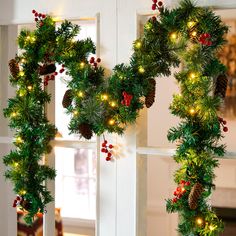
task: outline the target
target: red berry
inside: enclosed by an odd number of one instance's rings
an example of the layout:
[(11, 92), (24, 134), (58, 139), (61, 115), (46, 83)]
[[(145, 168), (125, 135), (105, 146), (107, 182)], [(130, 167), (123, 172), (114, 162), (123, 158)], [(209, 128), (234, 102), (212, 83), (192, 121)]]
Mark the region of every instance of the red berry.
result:
[(225, 126), (223, 129), (224, 132), (227, 132), (228, 130), (227, 126), (226, 128)]
[(35, 13), (35, 17), (38, 17), (38, 13), (36, 11)]
[(105, 149), (105, 153), (108, 153), (108, 151), (109, 150)]
[(61, 73), (65, 72), (64, 71), (63, 67), (62, 70), (61, 68), (59, 72)]
[(32, 13), (35, 14), (36, 12), (36, 10), (32, 10)]
[(93, 65), (95, 66), (93, 67), (97, 67), (97, 63), (95, 61)]
[(152, 18), (153, 21), (156, 21), (156, 17), (154, 15)]
[(42, 14), (40, 12), (38, 16), (41, 17), (42, 17)]
[(106, 152), (106, 148), (102, 148), (101, 151), (102, 152)]
[(162, 1), (159, 1), (158, 4), (159, 7), (162, 7), (163, 4)]
[(15, 208), (17, 206), (15, 202), (14, 202), (12, 206)]
[(54, 72), (55, 77), (57, 74), (58, 76), (58, 72)]
[(190, 182), (188, 180), (185, 184), (186, 186), (190, 186)]
[(106, 143), (102, 143), (102, 147), (106, 147)]
[(63, 69), (65, 66), (63, 63), (62, 65)]
[(210, 42), (209, 40), (207, 43), (207, 46), (211, 46), (212, 44), (211, 40)]
[(42, 14), (42, 17), (43, 19), (47, 17), (46, 16), (45, 14)]
[(40, 22), (40, 27), (41, 27), (45, 24), (43, 22)]
[(175, 191), (174, 190), (174, 195), (177, 196), (179, 194)]
[(179, 187), (177, 187), (176, 191), (180, 192), (181, 190), (181, 188)]
[(114, 147), (111, 143), (109, 146), (110, 150), (111, 149)]
[(110, 153), (109, 151), (107, 154), (107, 157), (111, 157), (112, 155), (111, 151)]
[(20, 201), (21, 199), (18, 195), (16, 198), (17, 201)]
[(35, 18), (36, 23), (38, 20), (38, 18)]
[(219, 117), (218, 116), (218, 120), (221, 122), (223, 122), (223, 118)]
[(183, 179), (182, 181), (181, 179), (180, 184), (185, 184), (186, 183)]
[(178, 199), (176, 198), (175, 198), (171, 200), (173, 201), (171, 202), (176, 203)]
[(226, 125), (227, 123), (226, 119), (225, 121), (224, 119), (223, 124)]
[(106, 159), (106, 161), (110, 161), (111, 159), (111, 158), (107, 156)]
[(89, 62), (92, 64), (93, 62), (94, 64), (95, 58), (94, 57), (91, 57)]
[(51, 75), (51, 80), (54, 80), (55, 79), (55, 75)]
[(99, 58), (97, 58), (97, 63), (100, 63), (101, 61), (101, 59)]
[(154, 2), (156, 5), (157, 1), (158, 0), (153, 0), (153, 4)]
[(153, 4), (152, 6), (152, 10), (156, 10), (156, 4)]
[(48, 84), (49, 83), (45, 81), (44, 84), (44, 86), (47, 86)]
[(106, 140), (104, 140), (104, 143), (107, 144), (109, 142)]

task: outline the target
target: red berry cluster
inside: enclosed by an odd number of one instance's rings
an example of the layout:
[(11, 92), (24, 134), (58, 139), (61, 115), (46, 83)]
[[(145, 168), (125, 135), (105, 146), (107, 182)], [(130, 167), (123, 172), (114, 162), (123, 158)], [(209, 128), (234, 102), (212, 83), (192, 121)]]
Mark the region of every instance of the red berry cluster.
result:
[(55, 72), (53, 74), (45, 76), (44, 79), (44, 86), (47, 86), (48, 85), (48, 81), (53, 80), (55, 80), (55, 76), (59, 73)]
[(173, 194), (175, 195), (173, 196), (175, 196), (172, 200), (173, 203), (177, 203), (178, 200), (182, 197), (184, 193), (186, 193), (185, 185), (186, 186), (190, 186), (190, 182), (188, 181), (181, 180), (180, 183), (180, 184), (176, 189)]
[(105, 141), (102, 143), (102, 147), (101, 152), (105, 153), (107, 154), (106, 161), (111, 161), (112, 157), (112, 155), (111, 150), (115, 147), (111, 144), (108, 145), (108, 144), (107, 140), (103, 140)]
[(16, 206), (20, 205), (23, 199), (21, 198), (23, 197), (17, 196), (15, 200), (14, 201), (12, 206), (15, 208)]
[(156, 10), (157, 9), (160, 11), (161, 10), (163, 6), (163, 2), (162, 1), (152, 0), (153, 2), (152, 6), (152, 10)]
[(59, 69), (59, 73), (63, 73), (65, 70), (65, 65), (63, 63), (62, 66), (60, 70)]
[[(53, 74), (45, 76), (44, 79), (44, 86), (47, 86), (48, 85), (48, 81), (53, 80), (55, 80), (55, 78), (58, 74), (58, 72), (54, 72)], [(65, 69), (65, 65), (63, 63), (62, 66), (60, 70), (58, 71), (61, 73), (63, 73), (65, 71), (64, 67)]]
[(123, 96), (123, 101), (122, 99), (121, 104), (126, 106), (130, 106), (132, 98), (133, 98), (133, 95), (129, 94), (128, 93), (124, 91), (122, 94)]
[(100, 64), (101, 60), (100, 58), (97, 58), (96, 61), (94, 57), (91, 57), (89, 61), (90, 64), (94, 66), (95, 69), (97, 69), (98, 65), (99, 62)]
[(221, 117), (218, 117), (219, 123), (222, 125), (223, 129), (224, 132), (228, 132), (228, 127), (225, 126), (227, 123), (228, 122)]
[(212, 44), (211, 40), (210, 42), (211, 36), (211, 35), (207, 33), (203, 33), (205, 34), (201, 34), (199, 40), (199, 42), (203, 45), (207, 46), (211, 46)]
[(44, 25), (43, 21), (46, 17), (46, 14), (39, 13), (35, 10), (32, 10), (32, 14), (33, 13), (35, 17), (35, 21), (38, 22), (39, 22), (39, 26), (42, 27)]

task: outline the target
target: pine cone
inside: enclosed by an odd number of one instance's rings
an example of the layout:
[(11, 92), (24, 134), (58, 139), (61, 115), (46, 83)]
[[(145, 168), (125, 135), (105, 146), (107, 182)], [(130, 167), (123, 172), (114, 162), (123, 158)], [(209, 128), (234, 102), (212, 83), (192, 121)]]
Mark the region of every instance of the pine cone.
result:
[(39, 67), (39, 74), (41, 75), (45, 75), (50, 74), (56, 71), (56, 68), (55, 64), (44, 64), (44, 65)]
[(79, 132), (83, 137), (87, 139), (91, 139), (92, 135), (93, 135), (90, 125), (86, 123), (83, 123), (79, 125)]
[(31, 203), (29, 201), (22, 199), (21, 203), (20, 204), (22, 207), (23, 208), (28, 211), (28, 209), (29, 211), (31, 207)]
[(155, 79), (149, 79), (149, 90), (145, 98), (145, 104), (147, 108), (150, 108), (154, 102), (155, 100), (155, 91), (156, 83)]
[(63, 107), (66, 108), (70, 106), (72, 102), (73, 98), (72, 97), (72, 90), (70, 89), (68, 89), (65, 93), (63, 97), (62, 104)]
[(11, 59), (9, 62), (9, 66), (10, 72), (13, 78), (16, 79), (17, 79), (19, 71), (19, 66), (16, 60), (15, 59)]
[(215, 83), (216, 83), (215, 85), (215, 89), (214, 94), (215, 96), (219, 96), (223, 99), (225, 98), (226, 94), (227, 85), (228, 81), (228, 77), (224, 74), (222, 74), (218, 76)]
[(195, 183), (191, 190), (188, 198), (188, 202), (190, 209), (194, 210), (196, 209), (198, 205), (198, 201), (201, 195), (204, 190), (202, 185), (200, 183), (196, 183), (196, 185)]

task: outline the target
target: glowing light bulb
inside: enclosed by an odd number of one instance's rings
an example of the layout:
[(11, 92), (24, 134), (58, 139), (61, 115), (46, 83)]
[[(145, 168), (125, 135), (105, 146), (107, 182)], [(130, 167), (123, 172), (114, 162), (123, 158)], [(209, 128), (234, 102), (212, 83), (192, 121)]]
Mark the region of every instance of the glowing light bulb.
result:
[(25, 74), (24, 71), (20, 71), (19, 74), (22, 78)]
[(11, 115), (12, 117), (16, 117), (17, 115), (16, 111), (15, 113), (14, 111)]
[(30, 40), (30, 38), (32, 37), (28, 36), (27, 35), (26, 40)]
[(37, 40), (35, 39), (37, 38), (33, 37), (30, 39), (34, 42)]
[(141, 73), (144, 73), (145, 71), (145, 70), (141, 65), (138, 70), (140, 74)]
[(110, 103), (111, 107), (115, 107), (116, 105), (117, 104), (113, 101)]
[(16, 162), (14, 162), (13, 166), (14, 164), (14, 167), (16, 167), (20, 164)]
[(107, 94), (103, 94), (102, 96), (101, 94), (101, 99), (104, 100), (108, 100), (108, 95)]
[(24, 59), (25, 58), (21, 59), (21, 63), (25, 63), (27, 61)]
[(30, 92), (33, 88), (30, 84), (27, 88)]
[(188, 28), (191, 28), (197, 23), (193, 21), (189, 21), (187, 24)]
[(26, 92), (24, 90), (20, 90), (19, 92), (19, 96), (22, 97), (24, 96)]
[(145, 28), (146, 30), (150, 30), (152, 28), (152, 24), (149, 22), (145, 24)]
[(73, 111), (74, 116), (75, 115), (78, 115), (78, 111), (74, 110), (76, 111)]
[(191, 115), (195, 114), (195, 111), (192, 107), (189, 111), (189, 112)]
[(198, 36), (197, 35), (197, 32), (195, 31), (194, 31), (190, 34), (194, 37)]
[(202, 225), (203, 223), (203, 219), (202, 218), (198, 218), (197, 217), (196, 222), (198, 225)]
[(196, 74), (192, 72), (193, 73), (190, 73), (189, 77), (192, 79), (196, 78), (198, 76)]
[(142, 45), (143, 44), (139, 41), (138, 40), (135, 44), (135, 47), (138, 49), (140, 49)]
[(27, 193), (26, 190), (22, 190), (21, 193), (21, 195), (25, 195)]
[(86, 63), (82, 62), (80, 64), (80, 68), (84, 68), (85, 64)]
[(22, 143), (23, 141), (24, 140), (20, 137), (17, 137), (16, 140), (17, 143)]
[(215, 230), (216, 228), (216, 226), (210, 225), (209, 228), (211, 231)]
[(183, 188), (182, 186), (181, 191), (184, 192), (185, 190), (184, 186)]
[(176, 40), (177, 38), (177, 34), (178, 33), (174, 32), (170, 34), (170, 39), (172, 40)]
[(84, 95), (82, 91), (79, 91), (78, 94), (79, 97), (83, 97), (83, 95)]
[(109, 125), (114, 125), (115, 124), (115, 120), (114, 119), (110, 119), (108, 122)]

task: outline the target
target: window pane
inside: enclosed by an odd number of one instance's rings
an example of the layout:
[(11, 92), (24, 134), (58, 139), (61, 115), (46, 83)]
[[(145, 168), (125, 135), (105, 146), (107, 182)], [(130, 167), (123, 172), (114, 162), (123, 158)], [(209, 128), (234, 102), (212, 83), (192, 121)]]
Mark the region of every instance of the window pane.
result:
[(89, 149), (81, 149), (63, 148), (55, 147), (57, 176), (56, 181), (56, 207), (61, 208), (61, 215), (64, 217), (68, 217), (88, 219), (95, 219), (96, 209), (96, 159), (95, 150)]
[[(80, 138), (80, 135), (74, 135), (76, 134), (69, 135), (68, 125), (70, 120), (70, 116), (66, 114), (66, 109), (62, 107), (62, 100), (66, 90), (67, 90), (67, 83), (70, 79), (71, 78), (64, 73), (61, 77), (59, 72), (58, 75), (55, 81), (55, 92), (56, 100), (57, 102), (55, 103), (56, 109), (56, 114), (55, 123), (58, 130), (62, 137), (68, 139), (76, 139)], [(80, 39), (81, 40), (87, 38), (91, 38), (95, 45), (96, 43), (96, 28), (95, 21), (89, 20), (91, 21), (72, 21), (72, 23), (77, 24), (80, 26), (80, 32), (78, 36), (76, 36), (76, 39)], [(57, 66), (58, 70), (60, 69), (60, 66)], [(92, 140), (96, 139), (95, 138), (95, 137), (91, 139)]]

